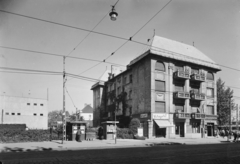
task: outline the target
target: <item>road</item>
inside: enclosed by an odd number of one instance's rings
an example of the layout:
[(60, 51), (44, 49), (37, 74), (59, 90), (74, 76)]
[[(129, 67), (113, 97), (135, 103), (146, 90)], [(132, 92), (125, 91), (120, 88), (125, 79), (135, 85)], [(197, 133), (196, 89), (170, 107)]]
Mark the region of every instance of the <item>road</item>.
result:
[(147, 164), (162, 164), (160, 163), (169, 164), (193, 163), (196, 164), (228, 164), (232, 163), (234, 164), (239, 163), (240, 159), (240, 143), (225, 143), (223, 144), (212, 144), (190, 145), (161, 145), (149, 147), (120, 148), (96, 149), (77, 150), (59, 151), (42, 151), (38, 152), (34, 151), (26, 152), (15, 152), (1, 153), (0, 156), (1, 161), (5, 164), (38, 164), (42, 163), (51, 164)]

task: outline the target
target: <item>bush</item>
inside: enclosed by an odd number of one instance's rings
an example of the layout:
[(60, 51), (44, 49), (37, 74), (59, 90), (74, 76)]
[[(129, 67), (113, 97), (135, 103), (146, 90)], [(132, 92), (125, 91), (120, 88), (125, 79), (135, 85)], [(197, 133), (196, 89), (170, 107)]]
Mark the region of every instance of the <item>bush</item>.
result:
[[(19, 129), (17, 130), (11, 129), (5, 130), (7, 129), (0, 131), (0, 142), (3, 143), (23, 142), (34, 142), (45, 141), (49, 141), (50, 139), (50, 131), (48, 130), (29, 130), (27, 131)], [(53, 140), (62, 139), (62, 135), (59, 135), (59, 139), (58, 136), (58, 132), (55, 130), (53, 130), (52, 137)]]
[(140, 128), (140, 122), (138, 118), (133, 118), (130, 122), (129, 127), (130, 131), (134, 134), (137, 134), (137, 130), (139, 126)]
[(117, 138), (126, 139), (133, 139), (133, 135), (131, 131), (127, 128), (123, 128), (121, 129), (122, 128), (117, 128)]
[(12, 129), (17, 130), (25, 130), (26, 128), (26, 124), (0, 124), (0, 130), (7, 130), (5, 129), (10, 130)]

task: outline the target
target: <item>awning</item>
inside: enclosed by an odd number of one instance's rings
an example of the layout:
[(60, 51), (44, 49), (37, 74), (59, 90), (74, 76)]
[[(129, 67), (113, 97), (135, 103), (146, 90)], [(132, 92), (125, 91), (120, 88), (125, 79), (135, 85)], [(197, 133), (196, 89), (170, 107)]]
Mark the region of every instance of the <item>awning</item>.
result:
[(173, 125), (167, 120), (154, 120), (159, 127), (172, 127), (175, 125)]

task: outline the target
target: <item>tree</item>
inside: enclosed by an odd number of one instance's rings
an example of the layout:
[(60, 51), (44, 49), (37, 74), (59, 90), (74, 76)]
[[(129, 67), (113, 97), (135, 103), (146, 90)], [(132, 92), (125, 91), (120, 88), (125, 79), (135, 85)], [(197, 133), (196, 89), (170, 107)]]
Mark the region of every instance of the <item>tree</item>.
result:
[[(50, 126), (55, 123), (59, 120), (63, 120), (62, 119), (63, 114), (62, 116), (62, 110), (52, 110), (54, 111), (50, 111), (48, 114), (48, 126)], [(70, 115), (68, 111), (66, 111), (66, 117), (69, 117)]]
[[(229, 97), (232, 97), (233, 95), (233, 90), (232, 90), (228, 87), (229, 88), (225, 88), (225, 82), (222, 81), (220, 77), (217, 81), (217, 105), (218, 121), (219, 125), (228, 125), (229, 123), (229, 113), (230, 115), (229, 108)], [(232, 98), (231, 100), (231, 104), (233, 107), (233, 103), (234, 101)], [(234, 110), (233, 108), (230, 109)]]
[(137, 134), (137, 130), (139, 126), (140, 128), (140, 122), (138, 118), (133, 118), (130, 123), (129, 125), (129, 129), (131, 130), (133, 134)]

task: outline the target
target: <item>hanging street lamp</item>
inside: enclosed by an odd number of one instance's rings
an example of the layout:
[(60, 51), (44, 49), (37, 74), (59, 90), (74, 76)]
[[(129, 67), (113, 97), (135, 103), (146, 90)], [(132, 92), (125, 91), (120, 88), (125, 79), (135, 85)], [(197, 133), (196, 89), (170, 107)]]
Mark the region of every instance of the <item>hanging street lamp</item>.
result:
[(109, 14), (111, 20), (114, 21), (117, 19), (118, 14), (115, 10), (115, 6), (112, 6), (112, 10)]

